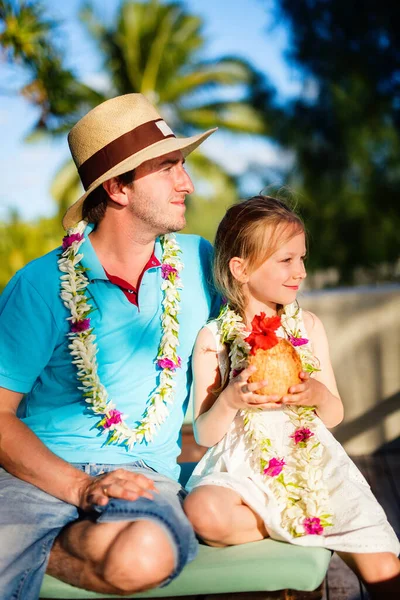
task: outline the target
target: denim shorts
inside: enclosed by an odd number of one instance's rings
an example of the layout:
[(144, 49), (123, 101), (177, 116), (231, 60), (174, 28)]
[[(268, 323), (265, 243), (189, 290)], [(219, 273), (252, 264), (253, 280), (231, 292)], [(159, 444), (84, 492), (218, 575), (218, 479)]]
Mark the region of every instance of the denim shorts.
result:
[(75, 506), (68, 504), (17, 478), (0, 468), (0, 600), (38, 600), (52, 545), (63, 527), (72, 522), (90, 516), (97, 522), (149, 520), (157, 522), (168, 535), (175, 553), (175, 568), (171, 576), (161, 585), (166, 585), (180, 573), (185, 565), (194, 559), (198, 551), (198, 543), (192, 528), (182, 509), (182, 502), (186, 494), (180, 484), (155, 471), (142, 461), (118, 465), (92, 464), (74, 464), (74, 466), (92, 476), (122, 468), (137, 473), (141, 473), (154, 481), (159, 493), (154, 495), (153, 500), (141, 497), (134, 501), (121, 500), (112, 498), (105, 507), (95, 506), (93, 513), (84, 513)]

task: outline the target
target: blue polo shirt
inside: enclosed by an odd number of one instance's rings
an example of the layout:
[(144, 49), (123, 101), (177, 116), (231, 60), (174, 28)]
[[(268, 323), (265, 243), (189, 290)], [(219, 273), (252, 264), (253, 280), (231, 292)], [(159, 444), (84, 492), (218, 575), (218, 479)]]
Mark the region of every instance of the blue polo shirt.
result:
[[(188, 400), (192, 376), (190, 365), (192, 350), (197, 333), (209, 317), (215, 314), (219, 300), (212, 291), (210, 269), (211, 245), (199, 236), (177, 235), (183, 261), (179, 342), (178, 352), (182, 361), (182, 368), (176, 371), (175, 401), (170, 407), (170, 413), (152, 442), (137, 444), (130, 450), (124, 445), (105, 445), (106, 437), (96, 426), (99, 420), (87, 407), (78, 388), (79, 383), (68, 347), (68, 312), (60, 298), (60, 272), (57, 265), (60, 248), (28, 264), (13, 277), (0, 298), (0, 386), (26, 395), (17, 412), (20, 418), (52, 452), (69, 462), (121, 464), (142, 458), (157, 471), (175, 479), (180, 475), (176, 460), (180, 452), (180, 430)], [(137, 306), (129, 302), (120, 289), (109, 281), (88, 237), (80, 249), (85, 254), (81, 264), (88, 268), (90, 302), (94, 309), (90, 316), (97, 340), (99, 376), (116, 408), (128, 416), (127, 423), (132, 426), (142, 418), (146, 403), (159, 382), (160, 371), (155, 362), (161, 337), (161, 303), (163, 298), (160, 264), (145, 271), (140, 285)], [(154, 254), (160, 261), (162, 253), (160, 242), (156, 240)]]

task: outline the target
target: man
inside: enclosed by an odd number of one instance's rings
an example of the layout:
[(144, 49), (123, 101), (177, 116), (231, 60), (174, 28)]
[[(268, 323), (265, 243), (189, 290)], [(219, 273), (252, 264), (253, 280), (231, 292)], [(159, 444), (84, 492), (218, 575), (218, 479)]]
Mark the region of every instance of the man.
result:
[(197, 541), (180, 505), (182, 490), (177, 482), (180, 429), (191, 383), (190, 356), (197, 332), (213, 311), (214, 296), (209, 288), (210, 245), (197, 236), (170, 236), (185, 226), (185, 198), (194, 188), (184, 166), (184, 158), (215, 130), (186, 139), (177, 139), (152, 105), (141, 94), (130, 94), (109, 100), (92, 110), (75, 125), (69, 136), (70, 148), (86, 192), (67, 212), (62, 222), (68, 231), (60, 248), (32, 262), (14, 276), (0, 299), (0, 493), (0, 598), (37, 600), (45, 570), (72, 585), (104, 593), (124, 594), (168, 583), (197, 552)]

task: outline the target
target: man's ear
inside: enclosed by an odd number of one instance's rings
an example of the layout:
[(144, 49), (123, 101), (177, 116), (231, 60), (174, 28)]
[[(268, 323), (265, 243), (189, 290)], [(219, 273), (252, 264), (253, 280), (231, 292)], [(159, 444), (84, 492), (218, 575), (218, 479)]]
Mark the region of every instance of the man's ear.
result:
[(126, 191), (126, 187), (119, 181), (117, 177), (113, 177), (102, 184), (103, 187), (107, 193), (111, 200), (122, 207), (127, 205), (129, 201)]
[(245, 261), (239, 257), (234, 257), (229, 261), (229, 266), (231, 273), (236, 280), (243, 284), (248, 282), (248, 278)]

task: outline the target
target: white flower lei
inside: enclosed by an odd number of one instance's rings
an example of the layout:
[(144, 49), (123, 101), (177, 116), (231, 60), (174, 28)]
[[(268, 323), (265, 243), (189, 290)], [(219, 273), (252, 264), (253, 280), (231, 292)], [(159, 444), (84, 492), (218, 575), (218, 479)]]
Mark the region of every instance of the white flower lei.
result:
[[(290, 445), (291, 451), (286, 460), (279, 458), (271, 440), (266, 435), (262, 409), (240, 411), (244, 424), (246, 445), (251, 451), (251, 459), (257, 470), (262, 474), (278, 502), (281, 510), (281, 525), (294, 537), (310, 534), (323, 534), (324, 528), (332, 525), (328, 494), (323, 481), (321, 467), (324, 449), (316, 437), (315, 413), (313, 407), (293, 406), (282, 407), (293, 425), (293, 433)], [(226, 305), (217, 320), (222, 342), (229, 345), (229, 354), (231, 367), (230, 378), (247, 366), (251, 347), (245, 340), (249, 334), (241, 317)], [(301, 310), (296, 302), (285, 307), (281, 315), (281, 324), (284, 331), (299, 353), (304, 371), (311, 373), (318, 370), (318, 362), (312, 353), (309, 340), (301, 337)], [(295, 431), (298, 437), (295, 442)], [(296, 340), (302, 344), (297, 346)]]
[(174, 401), (174, 373), (181, 365), (181, 360), (177, 353), (179, 328), (178, 315), (180, 308), (180, 300), (179, 289), (183, 288), (179, 274), (184, 265), (179, 257), (181, 251), (173, 233), (160, 237), (163, 250), (162, 261), (162, 281), (161, 288), (165, 294), (162, 302), (163, 310), (161, 317), (162, 334), (156, 361), (161, 370), (159, 384), (148, 401), (141, 421), (131, 429), (125, 422), (127, 415), (122, 414), (108, 398), (108, 394), (99, 377), (96, 355), (98, 351), (95, 333), (88, 316), (92, 310), (85, 291), (89, 283), (85, 268), (80, 264), (84, 254), (78, 252), (85, 240), (84, 231), (87, 225), (86, 221), (82, 221), (68, 231), (63, 240), (63, 251), (58, 262), (61, 273), (61, 299), (70, 313), (71, 331), (67, 334), (70, 340), (69, 349), (77, 370), (77, 377), (81, 384), (78, 389), (82, 390), (85, 400), (92, 412), (100, 417), (97, 427), (108, 434), (107, 444), (116, 443), (125, 443), (130, 449), (134, 444), (144, 441), (151, 442), (160, 426), (166, 419), (169, 413), (168, 405)]

